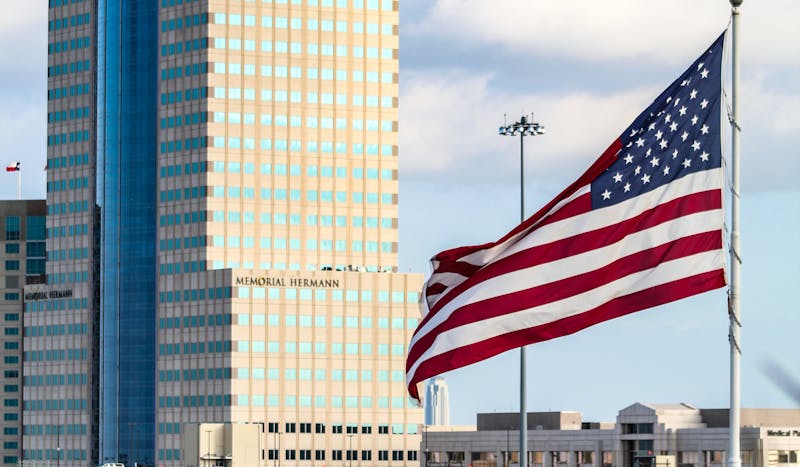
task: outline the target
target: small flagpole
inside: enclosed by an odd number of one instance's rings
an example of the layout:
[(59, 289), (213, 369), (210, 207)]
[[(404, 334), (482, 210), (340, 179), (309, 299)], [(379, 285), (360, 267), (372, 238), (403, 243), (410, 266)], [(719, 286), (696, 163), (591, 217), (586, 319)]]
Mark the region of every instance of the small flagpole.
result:
[(18, 200), (21, 200), (21, 169), (19, 166), (17, 170), (18, 180)]
[(731, 131), (732, 142), (731, 177), (731, 227), (730, 254), (731, 258), (730, 271), (729, 308), (730, 329), (729, 333), (730, 349), (730, 393), (728, 467), (741, 467), (740, 448), (740, 373), (741, 359), (740, 336), (741, 329), (740, 314), (740, 275), (741, 263), (739, 230), (740, 172), (739, 168), (740, 156), (740, 147), (739, 143), (740, 133), (738, 106), (739, 76), (738, 38), (739, 20), (739, 7), (744, 0), (730, 0), (732, 11), (731, 43), (732, 57)]

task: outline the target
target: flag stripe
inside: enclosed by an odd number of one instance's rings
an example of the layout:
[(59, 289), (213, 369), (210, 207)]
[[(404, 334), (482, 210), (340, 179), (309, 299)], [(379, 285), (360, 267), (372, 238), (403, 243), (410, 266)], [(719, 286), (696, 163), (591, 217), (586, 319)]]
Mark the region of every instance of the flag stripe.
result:
[(571, 334), (596, 324), (642, 310), (685, 298), (705, 291), (717, 289), (726, 285), (721, 271), (715, 270), (684, 278), (615, 298), (591, 310), (531, 328), (520, 329), (492, 337), (470, 345), (470, 351), (466, 351), (460, 346), (418, 361), (419, 364), (408, 370), (407, 382), (409, 386), (410, 396), (419, 400), (419, 394), (415, 382), (451, 369), (466, 366), (484, 360), (486, 354), (495, 355), (525, 345), (548, 340), (558, 337)]
[[(491, 318), (553, 303), (598, 289), (609, 283), (644, 270), (653, 269), (661, 263), (720, 249), (722, 245), (722, 236), (720, 231), (712, 231), (684, 237), (651, 249), (635, 252), (587, 273), (567, 276), (544, 284), (538, 284), (526, 289), (507, 287), (511, 290), (505, 294), (501, 292), (491, 297), (460, 304), (445, 320), (438, 320), (434, 328), (427, 326), (420, 328), (421, 334), (409, 350), (409, 361), (417, 360), (425, 348), (433, 348), (433, 341), (436, 337), (459, 327), (479, 322), (485, 325)], [(540, 271), (520, 270), (513, 273), (519, 278), (548, 276)], [(516, 280), (501, 278), (503, 284)]]
[[(662, 213), (656, 216), (664, 221), (675, 215), (666, 210), (675, 206), (688, 209), (683, 214), (698, 212), (707, 209), (719, 209), (721, 205), (721, 191), (705, 191), (665, 202), (659, 212), (657, 202), (674, 195), (692, 192), (685, 185), (700, 188), (719, 186), (719, 180), (713, 181), (716, 177), (710, 175), (721, 177), (721, 170), (716, 170), (709, 174), (705, 173), (688, 176), (687, 180), (667, 185), (661, 189), (641, 196), (638, 203), (632, 206), (633, 201), (622, 203), (606, 208), (602, 216), (591, 214), (574, 216), (557, 224), (544, 227), (506, 251), (492, 263), (459, 284), (439, 299), (422, 321), (420, 327), (437, 315), (439, 310), (468, 288), (500, 273), (513, 269), (516, 265), (523, 266), (535, 264), (537, 257), (527, 257), (537, 251), (541, 254), (550, 253), (549, 260), (562, 258), (568, 254), (563, 250), (549, 252), (545, 248), (571, 248), (574, 254), (589, 250), (587, 245), (591, 243), (593, 249), (620, 239), (622, 235), (640, 230), (635, 225), (636, 216), (643, 216), (649, 212)], [(507, 261), (510, 256), (515, 254), (521, 258), (522, 264)], [(610, 238), (606, 235), (609, 231), (616, 232), (617, 238)], [(573, 245), (569, 245), (570, 240), (576, 240)], [(625, 219), (617, 223), (611, 220)], [(627, 228), (615, 229), (618, 225)], [(576, 232), (586, 232), (570, 236)], [(537, 250), (532, 247), (542, 247)]]

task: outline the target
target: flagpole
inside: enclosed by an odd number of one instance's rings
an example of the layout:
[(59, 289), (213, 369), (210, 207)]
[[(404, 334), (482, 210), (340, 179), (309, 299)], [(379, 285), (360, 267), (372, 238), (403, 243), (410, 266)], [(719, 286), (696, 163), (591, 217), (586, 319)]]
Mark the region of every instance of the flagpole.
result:
[(729, 308), (730, 329), (729, 333), (730, 349), (730, 393), (728, 467), (741, 467), (740, 448), (740, 373), (741, 359), (740, 336), (741, 326), (740, 319), (740, 275), (741, 263), (739, 230), (740, 172), (739, 168), (740, 156), (740, 133), (738, 103), (739, 79), (738, 35), (739, 23), (739, 7), (744, 0), (730, 0), (732, 8), (732, 17), (731, 40), (732, 60), (731, 129), (732, 133), (731, 188), (731, 232)]
[[(514, 136), (519, 133), (520, 139), (520, 225), (525, 219), (524, 194), (524, 136), (530, 136), (543, 135), (545, 132), (545, 126), (537, 122), (533, 122), (533, 114), (529, 122), (526, 116), (521, 116), (520, 121), (510, 124), (504, 122), (504, 126), (499, 127), (499, 134), (503, 136)], [(520, 415), (519, 438), (519, 467), (527, 467), (527, 420), (526, 397), (526, 346), (520, 347)], [(510, 461), (510, 451), (509, 454), (509, 463)]]
[(17, 170), (18, 180), (18, 200), (21, 200), (21, 169), (19, 169)]

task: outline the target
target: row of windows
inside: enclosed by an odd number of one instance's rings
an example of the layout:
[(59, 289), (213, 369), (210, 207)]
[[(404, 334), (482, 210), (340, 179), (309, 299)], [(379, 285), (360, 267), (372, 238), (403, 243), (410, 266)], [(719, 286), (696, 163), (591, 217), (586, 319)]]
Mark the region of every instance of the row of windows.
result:
[[(33, 241), (29, 242), (26, 242), (26, 257), (46, 257), (46, 246), (45, 242), (41, 241)], [(5, 253), (9, 255), (16, 254), (20, 254), (20, 243), (5, 243)]]
[[(88, 271), (72, 271), (64, 273), (48, 274), (48, 283), (51, 284), (84, 283), (88, 282)], [(85, 309), (87, 306), (75, 306), (77, 307), (72, 309)], [(62, 310), (66, 308), (57, 308)], [(57, 305), (61, 307), (65, 305)]]
[(88, 235), (88, 224), (78, 224), (76, 225), (70, 225), (48, 228), (47, 230), (49, 238), (70, 237)]
[(88, 408), (88, 403), (86, 399), (49, 399), (45, 400), (26, 400), (23, 404), (23, 410), (33, 411), (56, 410), (84, 410)]
[(63, 156), (55, 156), (47, 159), (47, 169), (57, 169), (85, 165), (89, 164), (89, 156), (87, 152), (82, 154), (78, 154)]
[(71, 4), (81, 3), (82, 2), (86, 0), (49, 0), (49, 8), (52, 8), (61, 6), (65, 6)]
[(28, 460), (54, 460), (61, 459), (79, 461), (87, 461), (87, 454), (86, 450), (78, 449), (60, 449), (53, 448), (51, 449), (29, 449), (23, 450), (23, 459)]
[[(160, 370), (158, 377), (160, 382), (187, 381), (201, 381), (206, 379), (206, 370), (201, 369), (173, 370)], [(238, 368), (235, 372), (235, 379), (271, 380), (276, 381), (280, 379), (280, 369), (274, 368), (248, 368)], [(284, 380), (319, 381), (327, 381), (327, 372), (323, 369), (313, 370), (309, 368), (285, 368), (284, 373)], [(331, 381), (373, 381), (372, 370), (338, 370), (331, 370)], [(401, 370), (390, 371), (382, 370), (377, 372), (377, 382), (403, 382), (406, 374)]]
[(89, 94), (91, 89), (88, 83), (78, 84), (59, 88), (49, 89), (47, 94), (48, 100), (55, 100), (63, 98), (85, 95)]
[[(339, 396), (305, 396), (285, 395), (283, 399), (283, 407), (324, 408), (328, 407), (335, 408), (386, 408), (399, 409), (416, 406), (416, 402), (404, 397), (377, 397), (377, 406), (373, 406), (373, 397)], [(158, 408), (199, 407), (281, 407), (279, 395), (239, 395), (235, 397), (228, 395), (198, 395), (194, 396), (159, 396), (158, 401)]]
[[(376, 23), (350, 22), (343, 20), (336, 21), (328, 19), (305, 18), (305, 29), (312, 31), (333, 32), (375, 35), (381, 34), (386, 35), (394, 35), (394, 25), (386, 23), (380, 24)], [(260, 16), (260, 25), (265, 28), (301, 30), (304, 28), (304, 18), (281, 16)], [(215, 13), (214, 18), (214, 24), (242, 25), (248, 27), (256, 27), (258, 17), (254, 15)]]
[(88, 350), (84, 348), (77, 348), (75, 349), (57, 349), (49, 350), (29, 351), (23, 352), (23, 358), (25, 362), (52, 361), (80, 361), (87, 360), (88, 356)]
[[(356, 191), (350, 193), (350, 202), (354, 204), (378, 204), (391, 205), (396, 204), (396, 194), (390, 193), (366, 192)], [(255, 199), (255, 188), (251, 187), (229, 186), (212, 186), (211, 191), (212, 198), (245, 199)], [(305, 201), (314, 203), (318, 201), (325, 203), (348, 203), (348, 192), (344, 191), (322, 190), (305, 190)], [(302, 191), (298, 189), (271, 188), (260, 188), (258, 191), (260, 200), (303, 201)], [(213, 211), (212, 217), (213, 221), (224, 221), (227, 213), (228, 221), (237, 222), (240, 217), (239, 211)], [(270, 213), (261, 213), (261, 224), (270, 224)], [(254, 223), (255, 219), (254, 214), (245, 212), (245, 223)], [(316, 216), (308, 220), (308, 225), (315, 225)]]
[(79, 323), (75, 324), (46, 325), (38, 326), (26, 326), (23, 331), (25, 337), (63, 336), (64, 335), (82, 335), (88, 333), (88, 325), (85, 323)]
[(48, 123), (54, 123), (71, 120), (88, 118), (92, 115), (89, 107), (81, 107), (77, 108), (72, 108), (68, 110), (64, 110), (49, 112), (47, 117)]
[(159, 217), (159, 225), (164, 226), (187, 224), (189, 224), (207, 221), (207, 211), (191, 211), (183, 214), (183, 222), (181, 222), (181, 214), (163, 215)]
[[(258, 147), (255, 138), (249, 138), (214, 136), (210, 147), (224, 149), (273, 151), (278, 152), (303, 152), (307, 154), (346, 154), (350, 153), (355, 155), (382, 156), (397, 156), (397, 145), (385, 144), (372, 144), (354, 143), (348, 146), (347, 142), (339, 142), (306, 140), (304, 149), (302, 140), (292, 140), (263, 138), (258, 141)], [(161, 142), (161, 154), (188, 150), (195, 146), (194, 142), (187, 139), (183, 145), (181, 141)]]
[[(311, 460), (311, 449), (285, 449), (283, 460)], [(344, 451), (347, 460), (359, 460), (359, 450), (331, 450), (331, 459), (335, 461), (340, 461), (344, 460), (342, 456)], [(158, 449), (158, 458), (162, 461), (180, 461), (180, 450), (176, 449)], [(392, 461), (403, 461), (405, 452), (409, 461), (416, 461), (418, 458), (418, 452), (413, 450), (403, 451), (404, 450), (391, 450)], [(267, 456), (268, 460), (280, 460), (280, 454), (278, 449), (267, 449)], [(389, 450), (376, 450), (378, 461), (389, 461)], [(324, 461), (326, 456), (326, 450), (314, 450), (314, 460), (320, 461)], [(361, 450), (361, 461), (371, 461), (373, 451), (365, 450)]]
[[(345, 301), (350, 302), (373, 302), (373, 296), (371, 291), (343, 290), (334, 290), (303, 288), (298, 289), (290, 287), (280, 288), (239, 287), (236, 294), (240, 298), (249, 298), (251, 294), (253, 298), (283, 299), (293, 301), (298, 299), (304, 301), (314, 300), (319, 301), (326, 301), (330, 291), (330, 299), (335, 302)], [(179, 291), (159, 292), (159, 302), (163, 303), (200, 300), (211, 299), (231, 298), (231, 287), (220, 287), (205, 289), (195, 289)], [(418, 292), (391, 292), (391, 303), (418, 303)], [(381, 290), (378, 294), (378, 301), (382, 303), (388, 303), (389, 292)], [(383, 324), (379, 320), (379, 326)]]
[[(179, 238), (159, 239), (159, 251), (171, 251), (183, 248), (191, 248), (206, 247), (206, 236), (193, 236), (189, 237)], [(199, 262), (195, 262), (199, 271), (202, 271), (206, 269), (206, 261), (201, 261)], [(194, 272), (195, 266), (194, 264), (189, 264), (187, 268), (183, 269), (187, 272)]]
[[(261, 126), (303, 128), (303, 117), (295, 115), (281, 115), (261, 114), (259, 120)], [(381, 131), (390, 132), (395, 131), (396, 122), (391, 120), (359, 119), (353, 119), (349, 121), (351, 129), (361, 131)], [(213, 112), (213, 123), (220, 123), (254, 125), (256, 121), (256, 113), (222, 112)], [(348, 119), (311, 116), (307, 116), (305, 124), (306, 128), (343, 129), (348, 129)], [(170, 123), (162, 119), (162, 126)], [(175, 127), (181, 125), (173, 122)]]
[[(389, 229), (394, 228), (394, 218), (386, 217), (380, 218), (373, 216), (352, 216), (350, 225), (357, 228), (382, 228)], [(278, 225), (303, 225), (300, 214), (271, 213), (267, 212), (259, 214), (259, 223), (263, 225), (273, 224)], [(305, 217), (305, 225), (329, 227), (348, 227), (348, 216), (339, 216), (308, 214)], [(227, 216), (228, 222), (238, 222), (242, 221), (246, 224), (253, 224), (255, 220), (255, 214), (251, 212), (227, 211), (218, 211), (214, 210), (212, 216), (213, 222), (224, 222)], [(316, 242), (307, 242), (307, 246), (316, 249)], [(377, 199), (369, 203), (377, 204)], [(245, 244), (253, 242), (245, 240)]]
[[(338, 8), (347, 8), (349, 5), (357, 9), (362, 9), (375, 10), (393, 11), (392, 0), (335, 0), (335, 6)], [(262, 3), (270, 4), (272, 3), (285, 5), (289, 4), (294, 5), (304, 5), (315, 7), (320, 6), (334, 8), (334, 0), (261, 0)], [(161, 0), (161, 6), (164, 7), (179, 5), (198, 0)], [(65, 4), (70, 0), (57, 0)], [(243, 0), (252, 4), (255, 0)], [(75, 3), (84, 0), (71, 0)], [(53, 2), (55, 0), (51, 0), (51, 7)]]
[(53, 19), (48, 22), (48, 31), (57, 31), (65, 28), (92, 24), (91, 23), (90, 13), (74, 15), (73, 16)]
[(161, 118), (160, 123), (160, 127), (163, 129), (180, 127), (186, 125), (205, 123), (208, 121), (208, 113), (204, 112), (200, 112), (198, 113), (193, 113), (180, 116)]
[(169, 177), (201, 173), (207, 172), (208, 168), (208, 163), (204, 161), (205, 162), (197, 162), (187, 163), (183, 165), (169, 165), (160, 167), (160, 177), (164, 178)]
[(191, 261), (187, 262), (169, 263), (159, 265), (159, 275), (168, 275), (184, 273), (201, 272), (206, 270), (206, 261)]
[[(304, 354), (335, 355), (373, 355), (373, 344), (367, 343), (362, 344), (334, 342), (330, 344), (330, 352), (326, 342), (307, 342), (285, 341), (282, 349), (279, 341), (245, 340), (240, 340), (235, 342), (231, 351), (231, 341), (210, 341), (206, 347), (206, 342), (193, 342), (165, 344), (159, 344), (158, 354), (163, 356), (176, 355), (195, 355), (199, 354), (227, 352), (254, 353), (278, 353), (282, 351), (291, 354), (297, 353)], [(59, 358), (48, 358), (61, 356), (65, 351), (54, 350), (50, 351), (37, 351), (25, 352), (25, 361), (44, 361), (59, 360)], [(404, 356), (404, 344), (376, 344), (377, 355), (382, 356), (395, 356)], [(79, 355), (84, 353), (75, 348), (74, 354)], [(255, 379), (263, 379), (263, 372), (260, 377)]]
[(75, 38), (68, 40), (53, 42), (48, 44), (48, 54), (52, 54), (70, 50), (77, 50), (90, 47), (91, 41), (89, 36), (84, 36), (86, 37)]
[[(360, 266), (355, 269), (353, 265), (349, 265), (339, 264), (335, 265), (325, 264), (319, 265), (308, 262), (303, 268), (308, 271), (316, 271), (321, 270), (326, 271), (330, 271), (334, 270), (339, 271), (356, 270), (360, 272), (370, 272), (374, 273), (383, 272), (390, 272), (394, 270), (391, 266), (367, 265)], [(228, 268), (233, 269), (241, 268), (246, 269), (255, 269), (255, 262), (248, 260), (244, 261), (232, 260), (213, 260), (211, 269), (216, 270)], [(286, 270), (299, 271), (303, 269), (300, 263), (291, 263), (262, 261), (258, 263), (258, 268), (264, 270)], [(180, 242), (180, 239), (174, 239), (176, 244)]]
[(88, 212), (90, 210), (88, 201), (84, 200), (79, 201), (60, 203), (53, 203), (47, 205), (48, 214), (51, 215), (68, 214), (84, 212)]
[[(262, 40), (260, 44), (260, 52), (298, 55), (303, 53), (307, 56), (340, 57), (344, 58), (350, 56), (357, 59), (378, 59), (391, 60), (395, 58), (396, 49), (388, 47), (373, 47), (338, 45), (327, 43), (306, 42), (304, 47), (302, 42), (297, 42)], [(253, 39), (242, 40), (229, 38), (215, 38), (214, 43), (214, 49), (243, 50), (247, 52), (257, 52), (259, 42)], [(216, 67), (214, 73), (225, 73), (224, 69), (218, 72)], [(264, 73), (262, 66), (262, 76), (271, 76)], [(255, 68), (253, 68), (253, 76)]]
[(73, 132), (58, 134), (48, 134), (47, 139), (47, 146), (53, 146), (77, 143), (80, 142), (89, 142), (90, 132), (87, 130), (78, 130)]
[[(231, 298), (231, 287), (216, 287), (218, 288), (199, 289), (187, 290), (183, 291), (184, 301), (195, 300), (202, 300), (206, 299), (206, 295), (210, 299), (220, 299)], [(175, 301), (179, 303), (181, 295), (181, 291), (159, 292), (159, 302), (162, 303)]]
[(89, 181), (88, 177), (78, 177), (76, 178), (64, 179), (47, 182), (46, 189), (48, 193), (67, 190), (89, 188)]
[(42, 386), (84, 385), (88, 384), (88, 374), (76, 373), (70, 374), (57, 374), (35, 375), (23, 376), (23, 386), (27, 387)]
[[(382, 108), (394, 108), (398, 105), (396, 98), (391, 96), (366, 95), (352, 95), (352, 99), (348, 102), (348, 93), (335, 93), (335, 100), (333, 93), (325, 93), (307, 92), (305, 102), (309, 104), (335, 105), (346, 105), (350, 104), (357, 107)], [(256, 89), (252, 88), (226, 87), (214, 87), (212, 97), (221, 99), (256, 101)], [(297, 91), (263, 89), (261, 93), (261, 101), (265, 102), (294, 103), (303, 103), (303, 92)]]
[(200, 74), (204, 74), (208, 72), (208, 63), (202, 62), (204, 63), (196, 63), (182, 67), (174, 67), (161, 70), (161, 80), (168, 80), (180, 78), (186, 75), (186, 77)]
[[(313, 165), (306, 165), (306, 176), (329, 178), (333, 177), (340, 178), (345, 178), (349, 176), (356, 178), (378, 179), (379, 173), (382, 180), (394, 180), (394, 173), (393, 169), (362, 168), (354, 167), (350, 173), (346, 166), (333, 166), (325, 165), (321, 166)], [(261, 163), (258, 167), (259, 173), (263, 175), (296, 176), (302, 176), (302, 168), (301, 164)], [(254, 174), (256, 169), (256, 164), (251, 162), (244, 163), (232, 161), (228, 163), (217, 161), (212, 163), (211, 171), (215, 173), (237, 173)], [(165, 170), (162, 166), (162, 177), (165, 176)], [(177, 175), (180, 175), (180, 170), (177, 170)]]
[(25, 435), (35, 436), (68, 435), (85, 435), (88, 433), (86, 424), (67, 424), (63, 425), (23, 425), (23, 431)]
[(187, 28), (201, 25), (208, 24), (208, 13), (201, 13), (203, 14), (188, 15), (188, 16), (175, 19), (164, 20), (161, 24), (161, 31), (164, 32), (178, 30), (185, 27)]
[(160, 143), (160, 150), (162, 154), (169, 152), (176, 152), (184, 150), (191, 150), (205, 148), (208, 146), (208, 137), (194, 137), (192, 138), (188, 138), (184, 140), (166, 141)]
[(68, 74), (82, 72), (91, 70), (90, 60), (83, 60), (80, 61), (49, 66), (48, 69), (48, 77), (55, 77)]
[(162, 93), (160, 98), (162, 105), (180, 103), (184, 101), (190, 101), (208, 97), (208, 88), (205, 87), (201, 88), (191, 88), (186, 90), (167, 93)]
[(208, 46), (208, 38), (196, 38), (183, 42), (171, 43), (165, 44), (161, 46), (161, 56), (164, 57), (182, 53), (206, 49)]

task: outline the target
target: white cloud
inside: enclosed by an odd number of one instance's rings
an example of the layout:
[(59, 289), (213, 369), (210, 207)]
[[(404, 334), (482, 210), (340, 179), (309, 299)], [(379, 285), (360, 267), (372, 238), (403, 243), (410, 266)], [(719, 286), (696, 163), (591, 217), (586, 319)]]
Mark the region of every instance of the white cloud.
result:
[(503, 113), (509, 110), (508, 122), (517, 121), (522, 114), (535, 110), (534, 119), (546, 125), (547, 135), (526, 139), (526, 155), (534, 159), (537, 171), (557, 171), (573, 178), (606, 148), (657, 93), (652, 89), (638, 89), (611, 95), (604, 95), (581, 92), (566, 94), (532, 94), (516, 95), (494, 90), (490, 86), (491, 75), (474, 76), (452, 72), (405, 73), (401, 98), (401, 141), (403, 174), (410, 176), (429, 174), (437, 176), (447, 172), (463, 181), (473, 181), (507, 177), (508, 173), (517, 168), (518, 139), (497, 136), (497, 127), (503, 123)]
[[(432, 70), (424, 72), (404, 72), (400, 104), (401, 119), (400, 138), (402, 174), (410, 178), (438, 178), (445, 182), (468, 183), (502, 183), (518, 171), (519, 139), (497, 136), (497, 127), (503, 123), (503, 113), (508, 111), (509, 122), (515, 121), (525, 112), (535, 111), (535, 119), (546, 125), (547, 133), (540, 137), (527, 137), (525, 141), (526, 171), (558, 183), (567, 183), (578, 177), (656, 96), (669, 83), (667, 78), (657, 86), (640, 87), (606, 93), (587, 89), (564, 93), (511, 93), (493, 88), (491, 74), (476, 75), (464, 70)], [(741, 113), (743, 162), (748, 170), (745, 184), (750, 187), (775, 189), (794, 188), (793, 174), (800, 170), (800, 162), (792, 141), (800, 130), (800, 118), (795, 111), (800, 105), (800, 92), (771, 88), (767, 76), (744, 82), (741, 92)], [(782, 168), (777, 174), (774, 167)]]
[[(419, 23), (406, 26), (413, 33), (449, 36), (469, 44), (496, 44), (526, 55), (551, 56), (584, 60), (631, 59), (659, 62), (680, 63), (694, 57), (699, 47), (711, 41), (729, 23), (730, 5), (724, 0), (672, 0), (667, 3), (637, 0), (614, 0), (587, 2), (583, 0), (562, 0), (556, 1), (534, 0), (437, 0), (426, 18)], [(800, 36), (794, 23), (800, 11), (800, 3), (795, 0), (746, 1), (741, 9), (741, 42), (747, 62), (755, 63), (800, 64)]]

